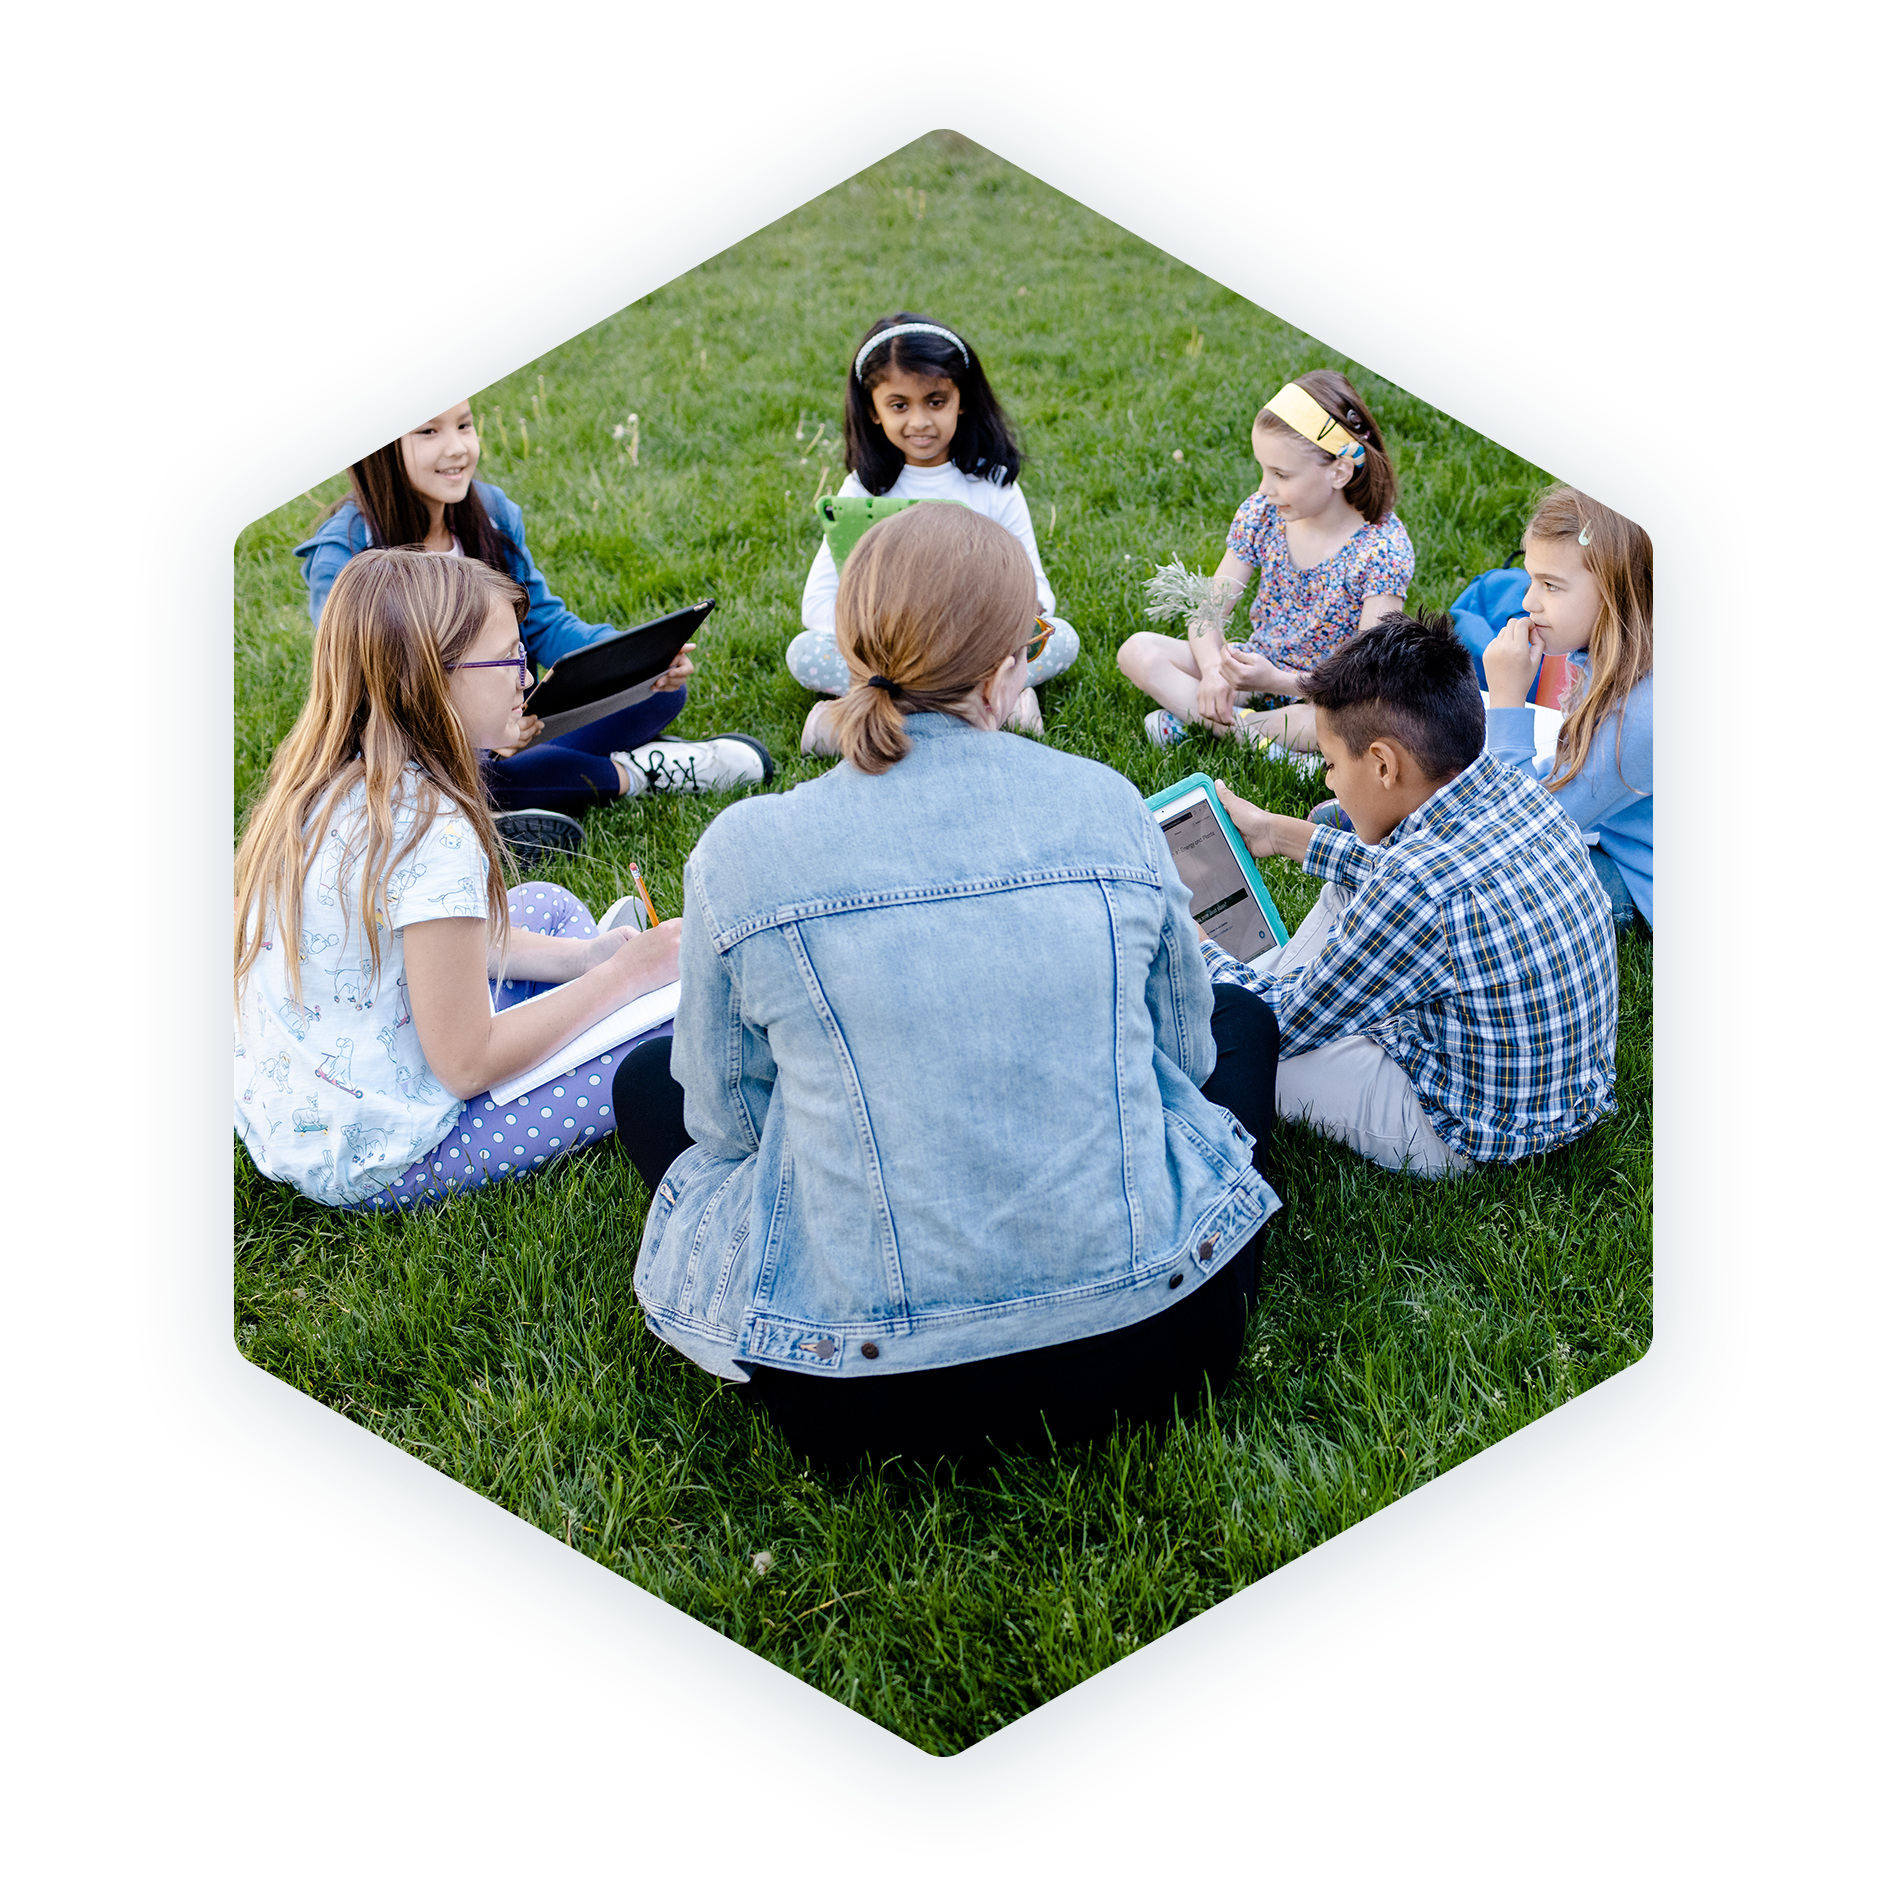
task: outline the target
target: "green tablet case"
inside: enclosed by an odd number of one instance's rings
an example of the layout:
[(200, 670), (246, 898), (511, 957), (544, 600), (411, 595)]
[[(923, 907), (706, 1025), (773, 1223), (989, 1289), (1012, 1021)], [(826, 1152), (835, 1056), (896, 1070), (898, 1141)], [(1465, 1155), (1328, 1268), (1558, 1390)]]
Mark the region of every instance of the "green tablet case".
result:
[(835, 564), (841, 570), (848, 554), (871, 524), (914, 504), (926, 502), (958, 503), (958, 500), (905, 498), (857, 494), (840, 496), (835, 494), (820, 498), (814, 506)]

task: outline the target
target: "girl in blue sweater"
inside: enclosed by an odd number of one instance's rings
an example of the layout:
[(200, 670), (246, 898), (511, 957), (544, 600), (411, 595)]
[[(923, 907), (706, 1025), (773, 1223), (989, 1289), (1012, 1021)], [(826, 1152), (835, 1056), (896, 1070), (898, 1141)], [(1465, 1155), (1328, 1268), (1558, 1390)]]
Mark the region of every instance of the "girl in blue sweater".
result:
[[(412, 547), (481, 561), (524, 588), (529, 608), (520, 630), (533, 668), (545, 672), (567, 654), (618, 633), (613, 627), (585, 622), (552, 593), (526, 547), (522, 511), (497, 486), (473, 481), (481, 449), (469, 402), (463, 402), (349, 466), (350, 496), (337, 505), (310, 539), (295, 548), (309, 586), (309, 611), (317, 625), (334, 579), (352, 558), (369, 547)], [(764, 783), (773, 768), (764, 746), (743, 734), (689, 742), (658, 737), (682, 710), (693, 665), (685, 649), (645, 700), (553, 739), (540, 739), (537, 718), (524, 715), (519, 745), (486, 756), (482, 775), (499, 813), (498, 829), (521, 859), (549, 848), (580, 850), (583, 831), (576, 815), (595, 805), (650, 791), (711, 791)]]
[[(1483, 651), (1488, 692), (1487, 749), (1498, 759), (1534, 773), (1581, 827), (1620, 924), (1637, 912), (1653, 924), (1652, 631), (1652, 545), (1641, 527), (1569, 487), (1557, 484), (1543, 496), (1525, 533), (1526, 615), (1513, 617)], [(1528, 691), (1544, 656), (1568, 655), (1572, 678), (1555, 752), (1535, 759)]]

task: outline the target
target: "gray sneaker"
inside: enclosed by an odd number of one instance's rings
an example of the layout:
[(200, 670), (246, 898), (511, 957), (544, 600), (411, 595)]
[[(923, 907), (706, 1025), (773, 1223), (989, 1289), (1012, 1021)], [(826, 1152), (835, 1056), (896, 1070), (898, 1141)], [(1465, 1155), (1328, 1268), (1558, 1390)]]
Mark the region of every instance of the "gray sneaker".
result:
[(521, 809), (494, 813), (494, 824), (499, 835), (521, 868), (551, 853), (575, 854), (584, 848), (584, 829), (579, 821), (566, 815), (543, 809)]
[(646, 912), (640, 894), (633, 891), (620, 897), (611, 904), (598, 921), (599, 933), (621, 928), (642, 931), (646, 930)]
[(657, 740), (627, 752), (612, 753), (611, 759), (622, 766), (630, 781), (630, 797), (648, 792), (711, 792), (724, 791), (769, 782), (775, 770), (770, 754), (760, 742), (748, 736), (733, 734), (702, 741)]

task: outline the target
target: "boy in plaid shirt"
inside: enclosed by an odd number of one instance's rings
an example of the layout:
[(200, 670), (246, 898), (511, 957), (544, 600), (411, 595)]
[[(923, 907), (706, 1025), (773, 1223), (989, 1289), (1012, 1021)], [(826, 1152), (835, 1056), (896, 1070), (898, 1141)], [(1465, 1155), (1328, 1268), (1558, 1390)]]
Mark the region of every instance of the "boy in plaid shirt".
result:
[(1534, 778), (1484, 753), (1485, 716), (1470, 657), (1446, 618), (1391, 614), (1324, 660), (1307, 680), (1330, 787), (1355, 830), (1270, 814), (1218, 785), (1219, 797), (1255, 856), (1286, 855), (1327, 881), (1314, 909), (1283, 950), (1251, 967), (1205, 942), (1214, 981), (1237, 982), (1263, 996), (1282, 1034), (1276, 1112), (1308, 1121), (1380, 1164), (1437, 1177), (1567, 1144), (1614, 1109), (1617, 967), (1613, 916), (1577, 825)]

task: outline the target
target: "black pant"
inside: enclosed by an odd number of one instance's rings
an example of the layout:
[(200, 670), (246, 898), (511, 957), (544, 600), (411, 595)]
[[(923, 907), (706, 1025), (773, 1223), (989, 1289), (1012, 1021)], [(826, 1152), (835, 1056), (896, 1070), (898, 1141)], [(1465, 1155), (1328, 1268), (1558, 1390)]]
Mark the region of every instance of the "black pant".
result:
[[(1126, 1328), (1050, 1346), (934, 1369), (879, 1376), (821, 1378), (755, 1365), (745, 1394), (769, 1413), (794, 1448), (826, 1466), (848, 1466), (864, 1456), (979, 1459), (995, 1450), (1040, 1451), (1051, 1441), (1065, 1446), (1103, 1434), (1117, 1421), (1157, 1423), (1196, 1402), (1207, 1384), (1221, 1393), (1238, 1364), (1247, 1309), (1260, 1284), (1262, 1228), (1204, 1286), (1171, 1307)], [(1203, 1094), (1235, 1115), (1251, 1135), (1258, 1169), (1267, 1165), (1274, 1115), (1279, 1031), (1263, 999), (1235, 985), (1218, 986), (1212, 1024), (1219, 1059)], [(669, 1041), (647, 1042), (624, 1061), (613, 1085), (617, 1132), (652, 1192), (673, 1159), (691, 1143), (682, 1124), (682, 1091), (668, 1071)]]

